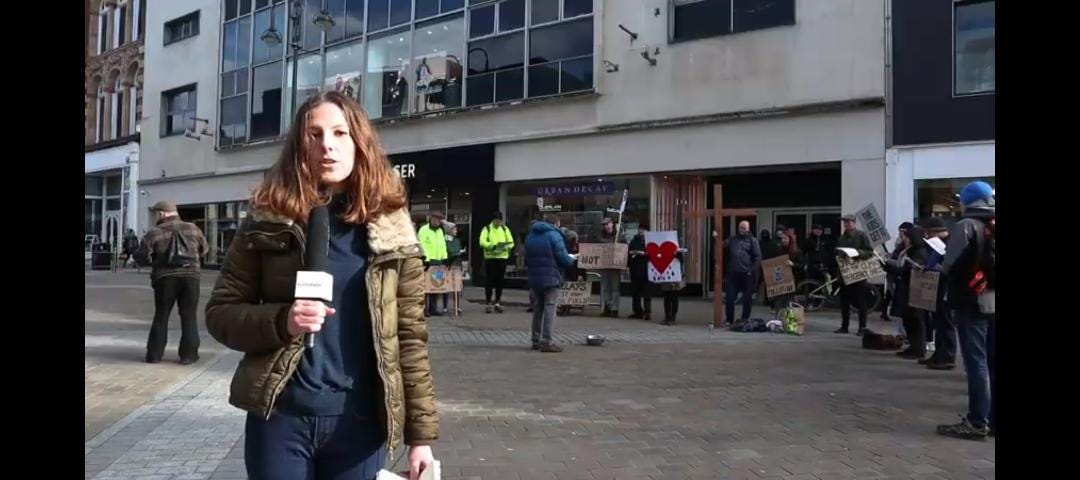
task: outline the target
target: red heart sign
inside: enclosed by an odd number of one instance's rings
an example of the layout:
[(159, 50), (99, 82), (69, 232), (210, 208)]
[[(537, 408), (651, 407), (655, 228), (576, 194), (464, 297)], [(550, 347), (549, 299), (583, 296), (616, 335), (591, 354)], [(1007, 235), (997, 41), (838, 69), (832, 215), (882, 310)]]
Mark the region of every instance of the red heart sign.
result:
[(659, 245), (655, 243), (648, 243), (646, 247), (646, 252), (650, 262), (659, 273), (664, 274), (674, 259), (678, 249), (677, 245), (674, 242), (666, 241)]

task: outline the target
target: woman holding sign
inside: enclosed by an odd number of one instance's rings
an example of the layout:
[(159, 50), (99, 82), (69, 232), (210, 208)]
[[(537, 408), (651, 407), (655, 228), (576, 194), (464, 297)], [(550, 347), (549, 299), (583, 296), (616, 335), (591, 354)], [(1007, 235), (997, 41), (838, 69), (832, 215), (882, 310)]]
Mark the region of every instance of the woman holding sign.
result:
[[(245, 353), (232, 378), (229, 403), (247, 412), (243, 460), (251, 480), (332, 479), (373, 480), (399, 443), (406, 443), (411, 480), (434, 463), (431, 445), (438, 437), (439, 424), (427, 346), (428, 335), (423, 312), (423, 253), (405, 206), (404, 184), (391, 168), (370, 122), (358, 102), (334, 90), (310, 97), (299, 107), (280, 156), (253, 194), (251, 212), (232, 241), (205, 312), (208, 332), (226, 347)], [(332, 280), (330, 302), (294, 298), (298, 271), (321, 263)], [(313, 257), (305, 264), (305, 253), (322, 251), (327, 258)], [(326, 207), (330, 218), (308, 214)], [(313, 347), (305, 346), (307, 333), (315, 334)], [(321, 236), (329, 245), (308, 244)]]

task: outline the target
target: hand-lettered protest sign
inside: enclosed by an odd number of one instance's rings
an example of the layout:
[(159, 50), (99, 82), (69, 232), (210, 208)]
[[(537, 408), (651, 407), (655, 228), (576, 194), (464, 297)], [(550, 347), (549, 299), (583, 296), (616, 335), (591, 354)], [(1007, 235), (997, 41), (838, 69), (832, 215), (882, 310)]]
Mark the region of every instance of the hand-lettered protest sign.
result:
[(837, 260), (843, 285), (848, 285), (867, 280), (885, 273), (876, 257), (865, 259), (852, 258), (845, 255), (838, 255)]
[(564, 282), (560, 287), (558, 294), (557, 305), (587, 306), (591, 296), (591, 284), (587, 281), (575, 281), (573, 282)]
[(455, 268), (453, 269), (441, 265), (439, 266), (432, 266), (427, 269), (424, 276), (424, 291), (429, 294), (442, 293), (449, 293), (462, 291), (463, 281), (461, 270)]
[(683, 281), (682, 265), (676, 256), (679, 249), (677, 231), (660, 231), (654, 232), (650, 231), (645, 233), (646, 253), (648, 260), (647, 270), (649, 282), (658, 284), (669, 283), (677, 283)]
[(935, 271), (926, 271), (913, 269), (910, 276), (909, 305), (911, 307), (931, 312), (935, 312), (937, 308), (937, 297), (940, 273)]
[(580, 243), (579, 248), (578, 268), (593, 270), (600, 269), (617, 269), (622, 270), (627, 268), (627, 257), (628, 249), (626, 244), (616, 243)]
[(881, 217), (872, 203), (856, 212), (856, 216), (858, 220), (863, 226), (869, 237), (872, 245), (877, 245), (887, 242), (890, 238), (888, 231)]
[(763, 276), (766, 286), (766, 294), (768, 298), (774, 298), (778, 296), (795, 292), (795, 284), (793, 272), (789, 262), (790, 261), (788, 255), (782, 255), (762, 261)]

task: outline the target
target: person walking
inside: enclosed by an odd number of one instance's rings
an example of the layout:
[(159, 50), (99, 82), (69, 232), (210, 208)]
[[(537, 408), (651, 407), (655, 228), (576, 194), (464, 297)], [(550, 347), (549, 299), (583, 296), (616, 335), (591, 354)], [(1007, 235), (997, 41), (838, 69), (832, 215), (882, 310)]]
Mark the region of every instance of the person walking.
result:
[[(600, 269), (599, 273), (601, 277), (601, 296), (603, 307), (602, 315), (614, 318), (618, 316), (620, 296), (621, 270), (617, 269)], [(611, 218), (606, 217), (601, 220), (601, 231), (599, 237), (600, 243), (618, 243), (617, 233), (615, 230), (615, 226)]]
[[(856, 334), (860, 336), (865, 333), (867, 322), (867, 313), (868, 309), (866, 304), (870, 286), (868, 280), (864, 280), (841, 287), (841, 307), (842, 326), (833, 333), (849, 333), (850, 311), (853, 305), (856, 309), (858, 314), (859, 328)], [(867, 234), (856, 228), (856, 216), (848, 214), (842, 217), (841, 221), (843, 230), (841, 237), (836, 241), (836, 249), (845, 248), (851, 248), (858, 252), (857, 259), (862, 260), (874, 257), (873, 247)]]
[(198, 226), (180, 219), (175, 203), (163, 200), (156, 203), (150, 208), (155, 224), (146, 234), (134, 253), (137, 263), (151, 266), (151, 283), (154, 293), (155, 311), (147, 342), (145, 359), (146, 363), (158, 363), (162, 360), (167, 342), (169, 317), (175, 304), (178, 308), (181, 320), (181, 337), (178, 354), (180, 364), (189, 365), (198, 362), (200, 341), (197, 320), (197, 311), (200, 293), (201, 263), (210, 248)]
[(725, 263), (727, 267), (724, 296), (725, 304), (725, 320), (729, 325), (734, 322), (735, 305), (737, 299), (741, 294), (742, 309), (740, 318), (745, 321), (750, 317), (752, 306), (752, 293), (755, 283), (756, 273), (760, 268), (762, 257), (761, 247), (757, 239), (751, 234), (749, 222), (744, 220), (739, 222), (737, 229), (737, 233), (727, 240), (724, 245), (726, 249), (729, 261)]
[(129, 263), (133, 264), (138, 268), (138, 263), (135, 258), (135, 252), (137, 251), (140, 244), (140, 240), (133, 229), (128, 229), (122, 241), (122, 253), (124, 254), (125, 258), (123, 265), (126, 268)]
[(542, 219), (533, 223), (530, 232), (525, 241), (525, 252), (528, 275), (528, 285), (533, 296), (532, 328), (531, 333), (532, 349), (547, 353), (560, 353), (563, 349), (553, 342), (553, 333), (559, 288), (563, 282), (563, 271), (575, 261), (576, 257), (568, 253), (562, 235), (559, 230), (560, 223), (558, 217), (551, 213), (544, 213)]
[(977, 181), (969, 184), (960, 192), (961, 218), (951, 227), (942, 270), (948, 279), (948, 306), (953, 310), (968, 387), (968, 412), (959, 423), (937, 426), (937, 432), (945, 436), (979, 441), (995, 434), (995, 405), (994, 398), (996, 315), (994, 300), (996, 284), (995, 245), (996, 212), (994, 189), (987, 182)]
[[(374, 479), (402, 442), (408, 446), (409, 477), (415, 479), (434, 462), (431, 445), (439, 436), (439, 420), (427, 345), (428, 333), (423, 313), (424, 255), (407, 209), (404, 184), (392, 169), (360, 104), (339, 92), (326, 91), (309, 98), (298, 109), (281, 154), (252, 195), (251, 210), (231, 244), (205, 312), (207, 329), (223, 346), (245, 353), (233, 376), (228, 403), (246, 411), (244, 462), (251, 480), (317, 479)], [(332, 302), (295, 299), (294, 280), (302, 265), (310, 209), (326, 205), (330, 221), (327, 271), (333, 278)], [(305, 347), (306, 333), (315, 333), (313, 348)]]
[[(515, 245), (513, 236), (510, 229), (503, 222), (503, 213), (497, 210), (493, 215), (492, 221), (481, 229), (479, 241), (483, 253), (485, 269), (485, 313), (491, 313), (493, 309), (498, 313), (502, 313), (501, 299), (507, 263), (511, 252)], [(494, 303), (492, 303), (492, 296), (494, 292)]]
[[(928, 369), (935, 370), (951, 370), (955, 368), (957, 345), (957, 336), (955, 324), (945, 300), (948, 282), (947, 278), (941, 270), (941, 265), (946, 255), (928, 247), (926, 269), (930, 271), (936, 271), (940, 274), (936, 302), (936, 311), (931, 314), (934, 331), (934, 353), (927, 359), (920, 361), (921, 364), (926, 364)], [(932, 217), (922, 222), (922, 228), (926, 233), (928, 243), (932, 237), (940, 240), (942, 245), (947, 244), (949, 236), (948, 228), (944, 220), (938, 217)]]
[(651, 284), (648, 277), (648, 266), (649, 260), (646, 250), (645, 234), (649, 231), (647, 224), (642, 223), (637, 232), (628, 245), (628, 262), (630, 274), (632, 297), (632, 308), (633, 312), (628, 318), (642, 319), (647, 321), (651, 321), (651, 307), (652, 299)]
[[(428, 223), (419, 228), (417, 235), (425, 257), (425, 269), (434, 266), (446, 265), (448, 258), (445, 235), (443, 225), (444, 215), (439, 211), (433, 211), (429, 216)], [(441, 294), (426, 294), (426, 315), (431, 316), (437, 316), (446, 313), (438, 308), (438, 300)]]

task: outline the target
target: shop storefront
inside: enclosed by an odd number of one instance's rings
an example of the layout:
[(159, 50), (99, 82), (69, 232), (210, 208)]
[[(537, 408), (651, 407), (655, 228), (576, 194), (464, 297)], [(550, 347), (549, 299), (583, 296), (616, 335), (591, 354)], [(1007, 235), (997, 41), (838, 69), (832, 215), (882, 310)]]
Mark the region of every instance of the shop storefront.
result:
[(973, 142), (969, 143), (896, 148), (888, 150), (886, 166), (886, 186), (887, 202), (885, 216), (890, 229), (895, 229), (898, 223), (932, 217), (941, 217), (949, 221), (960, 216), (959, 193), (970, 181), (981, 180), (995, 186), (995, 142)]
[(391, 155), (390, 160), (394, 168), (405, 182), (408, 192), (409, 209), (416, 228), (427, 222), (427, 216), (434, 211), (443, 212), (447, 220), (457, 225), (462, 245), (466, 245), (465, 279), (470, 280), (483, 269), (478, 237), (480, 229), (491, 220), (493, 214), (498, 208), (498, 189), (493, 179), (494, 149), (489, 145)]
[[(647, 175), (592, 178), (559, 179), (531, 182), (514, 182), (506, 184), (506, 222), (514, 234), (516, 246), (513, 262), (507, 269), (507, 279), (524, 279), (527, 273), (524, 263), (523, 244), (532, 220), (544, 213), (550, 212), (558, 215), (562, 226), (577, 233), (580, 243), (598, 242), (603, 218), (608, 217), (619, 223), (620, 238), (625, 241), (635, 235), (640, 224), (650, 220), (652, 191), (651, 177)], [(625, 191), (626, 205), (620, 218), (619, 210)]]

